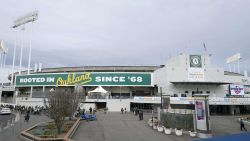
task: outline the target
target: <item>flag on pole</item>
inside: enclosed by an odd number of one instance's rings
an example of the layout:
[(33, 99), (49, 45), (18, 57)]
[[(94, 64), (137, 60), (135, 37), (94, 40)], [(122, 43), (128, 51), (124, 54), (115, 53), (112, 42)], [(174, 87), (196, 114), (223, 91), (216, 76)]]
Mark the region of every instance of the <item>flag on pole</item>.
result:
[(203, 43), (204, 49), (206, 53), (207, 49), (205, 43)]

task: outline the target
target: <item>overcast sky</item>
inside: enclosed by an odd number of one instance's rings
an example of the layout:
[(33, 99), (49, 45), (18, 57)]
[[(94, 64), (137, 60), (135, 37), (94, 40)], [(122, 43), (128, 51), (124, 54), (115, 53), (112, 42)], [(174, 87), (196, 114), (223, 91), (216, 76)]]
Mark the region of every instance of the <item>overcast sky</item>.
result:
[[(33, 25), (32, 48), (32, 67), (35, 63), (42, 62), (44, 67), (56, 67), (69, 66), (100, 65), (159, 65), (164, 64), (170, 56), (175, 56), (182, 52), (193, 54), (204, 53), (203, 42), (206, 44), (207, 52), (212, 54), (212, 60), (214, 65), (227, 69), (226, 58), (236, 53), (241, 53), (243, 58), (241, 62), (242, 69), (250, 69), (250, 0), (73, 0), (75, 1), (67, 0), (8, 0), (1, 2), (0, 15), (0, 39), (4, 40), (6, 45), (9, 49), (7, 64), (12, 64), (12, 58), (15, 36), (15, 32), (11, 27), (15, 19), (36, 9), (40, 12), (38, 19)], [(24, 58), (24, 65), (27, 65), (28, 47), (32, 25), (30, 24), (25, 27), (24, 37), (25, 41)], [(20, 29), (18, 31), (18, 58), (19, 56), (22, 33)], [(19, 58), (16, 62), (18, 64)]]

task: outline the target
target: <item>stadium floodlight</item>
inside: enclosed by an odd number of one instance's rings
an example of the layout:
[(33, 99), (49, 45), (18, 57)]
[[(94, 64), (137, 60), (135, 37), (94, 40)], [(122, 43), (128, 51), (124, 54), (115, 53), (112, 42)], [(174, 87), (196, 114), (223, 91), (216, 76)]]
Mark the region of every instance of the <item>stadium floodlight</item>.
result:
[(1, 41), (0, 46), (0, 50), (1, 50), (3, 54), (7, 54), (8, 52), (8, 48), (5, 47), (3, 43), (3, 41)]
[[(31, 31), (33, 28), (33, 22), (37, 20), (38, 18), (38, 11), (36, 10), (32, 12), (18, 18), (14, 21), (14, 25), (11, 27), (14, 28), (14, 29), (20, 27), (18, 26), (26, 25), (24, 24), (31, 22), (32, 24), (32, 26)], [(28, 69), (28, 74), (30, 73), (30, 69), (31, 57), (31, 40), (30, 38), (29, 48)], [(21, 64), (22, 60), (20, 60), (19, 75), (21, 72)], [(30, 37), (32, 38), (32, 30), (31, 33)], [(19, 55), (22, 56), (22, 55), (23, 54)], [(22, 46), (21, 49), (22, 51)]]
[[(5, 68), (6, 57), (8, 52), (8, 48), (6, 48), (2, 40), (1, 39), (0, 44), (1, 57), (0, 60), (0, 66), (1, 70), (3, 68)], [(3, 86), (3, 79), (1, 79), (1, 86)]]
[(236, 61), (238, 65), (238, 73), (240, 73), (240, 64), (239, 66), (240, 61), (242, 58), (240, 53), (237, 53), (227, 58), (226, 61), (229, 66), (229, 70), (231, 73), (231, 65), (229, 65), (233, 63), (234, 65), (234, 73), (236, 71), (235, 68), (236, 68), (235, 63)]
[(19, 17), (19, 18), (14, 21), (14, 26), (13, 24), (12, 28), (16, 28), (27, 23), (36, 21), (38, 18), (38, 11), (34, 11), (30, 13), (29, 13), (24, 16)]

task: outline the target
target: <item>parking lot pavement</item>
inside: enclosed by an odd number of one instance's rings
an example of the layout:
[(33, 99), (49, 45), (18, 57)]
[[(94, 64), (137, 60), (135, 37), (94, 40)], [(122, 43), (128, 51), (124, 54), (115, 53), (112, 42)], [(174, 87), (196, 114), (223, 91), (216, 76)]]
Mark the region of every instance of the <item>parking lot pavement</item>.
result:
[(129, 113), (125, 114), (115, 113), (110, 113), (106, 115), (105, 115), (101, 113), (97, 113), (97, 116), (98, 120), (96, 121), (82, 121), (72, 139), (76, 141), (83, 141), (81, 140), (88, 141), (126, 141), (130, 140), (139, 141), (159, 141), (163, 140), (180, 141), (190, 141), (194, 139), (195, 138), (192, 138), (187, 134), (182, 135), (184, 136), (178, 137), (174, 135), (167, 135), (158, 132), (147, 125), (147, 120), (152, 116), (145, 114), (144, 115), (144, 120), (140, 122), (138, 116), (135, 116)]
[[(243, 133), (246, 131), (240, 131), (240, 123), (236, 120), (241, 116), (211, 116), (211, 122), (212, 134), (215, 136), (219, 136), (233, 134)], [(245, 127), (249, 130), (248, 131), (250, 130), (250, 125), (246, 125), (245, 123)]]
[(15, 116), (14, 114), (9, 114), (11, 115), (0, 115), (0, 126), (1, 126), (5, 127), (7, 124), (8, 120), (11, 120), (16, 117)]
[(13, 134), (8, 140), (11, 141), (23, 141), (25, 140), (21, 138), (20, 135), (21, 131), (30, 127), (38, 123), (50, 121), (52, 120), (50, 119), (46, 116), (40, 115), (32, 115), (31, 114), (30, 119), (28, 123), (26, 122), (24, 122), (24, 115), (20, 115), (20, 120), (19, 122), (15, 124), (14, 128), (18, 129), (18, 133)]
[[(98, 120), (96, 121), (82, 121), (72, 139), (76, 141), (115, 141), (113, 140), (120, 141), (126, 141), (130, 140), (139, 141), (160, 141), (164, 140), (175, 141), (183, 141), (200, 140), (197, 138), (191, 138), (187, 133), (182, 136), (178, 137), (172, 133), (172, 135), (167, 135), (158, 132), (147, 125), (147, 120), (152, 116), (149, 114), (144, 114), (144, 120), (139, 122), (139, 118), (130, 113), (125, 114), (115, 113), (109, 113), (106, 115), (100, 112), (97, 112), (97, 116)], [(218, 136), (232, 134), (243, 133), (243, 131), (240, 131), (240, 126), (237, 120), (238, 116), (211, 116), (211, 121), (212, 131), (214, 136)], [(24, 123), (23, 115), (20, 116), (22, 122), (21, 129), (26, 129), (37, 123), (48, 121), (50, 120), (47, 116), (36, 116), (32, 115), (29, 123)], [(9, 139), (11, 141), (20, 141), (24, 140), (19, 137), (20, 134), (16, 134)], [(246, 125), (246, 129), (250, 130), (250, 126)]]

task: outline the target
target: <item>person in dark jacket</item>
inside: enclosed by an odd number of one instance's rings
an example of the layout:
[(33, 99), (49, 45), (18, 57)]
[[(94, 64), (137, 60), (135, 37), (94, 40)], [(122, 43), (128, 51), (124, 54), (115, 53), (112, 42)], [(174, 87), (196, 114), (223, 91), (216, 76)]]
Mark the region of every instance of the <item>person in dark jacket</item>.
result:
[(30, 111), (28, 110), (25, 115), (24, 118), (26, 119), (23, 119), (27, 122), (29, 122), (30, 116)]
[(92, 107), (89, 108), (90, 114), (92, 114)]
[(121, 112), (123, 115), (124, 110), (125, 109), (121, 108)]
[(243, 118), (240, 119), (240, 124), (241, 132), (244, 128), (244, 131), (248, 131), (247, 130), (245, 127), (243, 120)]

